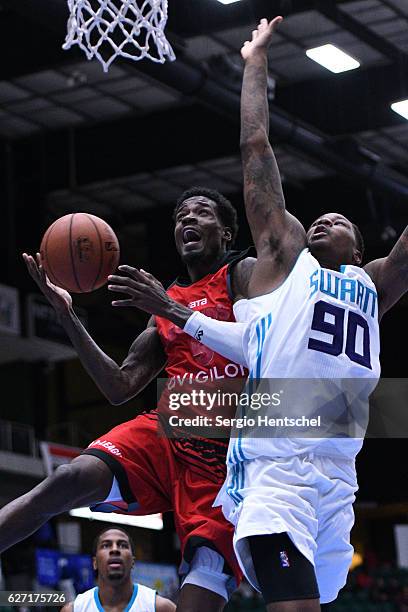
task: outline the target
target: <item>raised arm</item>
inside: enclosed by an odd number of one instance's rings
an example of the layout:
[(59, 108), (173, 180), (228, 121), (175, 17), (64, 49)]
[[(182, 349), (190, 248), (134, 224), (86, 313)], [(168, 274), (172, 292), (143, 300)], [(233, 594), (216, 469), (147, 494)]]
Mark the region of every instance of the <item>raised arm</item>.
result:
[[(269, 267), (269, 277), (287, 273), (300, 251), (305, 245), (305, 232), (300, 222), (286, 211), (281, 179), (277, 163), (269, 139), (269, 113), (267, 91), (268, 49), (271, 43), (275, 27), (282, 21), (282, 17), (277, 17), (269, 23), (266, 19), (262, 19), (257, 29), (252, 32), (252, 40), (244, 43), (241, 53), (245, 63), (241, 100), (241, 152), (243, 168), (245, 209), (258, 255), (258, 263), (255, 267), (251, 294), (270, 289), (264, 273), (262, 259), (273, 259), (276, 265), (274, 271)], [(254, 284), (258, 287), (254, 291)]]
[(282, 17), (277, 17), (268, 24), (267, 19), (262, 19), (257, 29), (252, 32), (252, 41), (246, 41), (242, 48), (241, 53), (245, 63), (241, 96), (241, 136), (240, 141), (244, 179), (244, 192), (246, 212), (255, 245), (258, 251), (263, 245), (262, 239), (269, 234), (272, 222), (277, 233), (285, 218), (285, 203), (279, 170), (269, 139), (269, 109), (267, 96), (268, 50), (276, 26), (282, 21)]
[(165, 364), (166, 359), (158, 333), (152, 319), (147, 328), (135, 340), (130, 348), (128, 355), (121, 366), (104, 353), (95, 342), (79, 320), (74, 311), (70, 294), (64, 290), (52, 284), (47, 277), (37, 256), (37, 261), (31, 256), (24, 254), (24, 259), (30, 274), (56, 311), (60, 321), (77, 352), (83, 366), (110, 403), (117, 405), (129, 400), (142, 390), (151, 380), (157, 376)]
[(387, 257), (375, 260), (367, 264), (364, 269), (372, 278), (376, 286), (378, 294), (379, 312), (379, 319), (401, 298), (408, 289), (408, 226), (407, 226)]

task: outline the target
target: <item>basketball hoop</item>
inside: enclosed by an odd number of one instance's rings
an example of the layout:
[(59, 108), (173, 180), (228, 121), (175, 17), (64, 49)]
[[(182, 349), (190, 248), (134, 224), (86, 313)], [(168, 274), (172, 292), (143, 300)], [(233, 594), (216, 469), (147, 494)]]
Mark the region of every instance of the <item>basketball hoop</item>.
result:
[(85, 53), (88, 59), (96, 58), (101, 62), (105, 73), (116, 57), (121, 56), (136, 61), (146, 58), (159, 63), (164, 63), (167, 59), (171, 61), (175, 60), (175, 55), (163, 32), (167, 21), (167, 0), (68, 0), (68, 5), (70, 12), (67, 29), (67, 34), (63, 49), (67, 50), (76, 43)]

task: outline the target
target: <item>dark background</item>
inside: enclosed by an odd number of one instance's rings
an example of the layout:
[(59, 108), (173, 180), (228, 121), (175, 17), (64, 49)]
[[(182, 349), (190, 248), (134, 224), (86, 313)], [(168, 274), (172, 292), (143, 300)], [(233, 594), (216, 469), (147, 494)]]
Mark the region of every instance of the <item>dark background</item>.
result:
[[(323, 1), (291, 0), (245, 0), (226, 6), (214, 0), (170, 0), (167, 33), (178, 57), (174, 64), (135, 63), (118, 60), (106, 76), (95, 61), (88, 62), (80, 50), (61, 51), (67, 14), (65, 0), (0, 0), (0, 201), (2, 205), (0, 282), (19, 289), (21, 301), (22, 341), (11, 345), (0, 335), (0, 381), (2, 392), (0, 419), (32, 425), (38, 439), (51, 439), (82, 447), (99, 434), (155, 405), (155, 385), (151, 385), (141, 396), (120, 407), (109, 406), (74, 357), (62, 358), (57, 349), (51, 354), (27, 337), (25, 299), (36, 290), (21, 259), (21, 251), (36, 252), (47, 225), (63, 214), (83, 210), (104, 217), (117, 232), (121, 245), (121, 262), (143, 267), (167, 284), (181, 271), (174, 245), (172, 211), (178, 195), (190, 185), (201, 184), (221, 190), (237, 208), (240, 224), (237, 246), (244, 249), (251, 241), (243, 211), (239, 147), (239, 92), (242, 70), (238, 50), (260, 17), (286, 16), (270, 52), (270, 76), (276, 83), (275, 98), (271, 92), (271, 139), (281, 168), (287, 206), (306, 226), (324, 211), (341, 212), (360, 226), (366, 241), (366, 261), (388, 254), (407, 221), (408, 189), (408, 123), (389, 109), (390, 103), (408, 96), (408, 9), (404, 0)], [(396, 502), (407, 502), (406, 439), (368, 440), (358, 458), (359, 504), (374, 503), (376, 508)], [(86, 311), (92, 336), (112, 357), (122, 361), (134, 337), (143, 329), (147, 319), (137, 311), (112, 310), (106, 287), (90, 294), (74, 296), (74, 303)], [(382, 321), (382, 374), (387, 377), (406, 377), (407, 301), (404, 297)], [(362, 61), (357, 71), (334, 75), (305, 58), (304, 49), (333, 41)], [(405, 504), (390, 514), (405, 521)], [(372, 538), (383, 537), (373, 527)]]

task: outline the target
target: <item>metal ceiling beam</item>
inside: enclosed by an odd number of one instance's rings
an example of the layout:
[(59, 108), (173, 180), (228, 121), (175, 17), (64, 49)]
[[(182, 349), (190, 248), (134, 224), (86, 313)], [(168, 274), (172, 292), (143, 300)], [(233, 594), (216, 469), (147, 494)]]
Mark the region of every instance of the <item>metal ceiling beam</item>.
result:
[(404, 129), (404, 120), (390, 109), (390, 104), (404, 97), (404, 83), (401, 79), (401, 71), (397, 63), (383, 65), (376, 65), (363, 70), (356, 70), (312, 80), (294, 83), (276, 88), (276, 101), (278, 106), (290, 114), (312, 124), (329, 135), (338, 136), (401, 125)]
[(343, 11), (335, 0), (315, 0), (316, 7), (319, 12), (342, 28), (354, 35), (359, 39), (381, 53), (386, 57), (392, 60), (408, 65), (408, 54), (392, 43), (385, 38), (381, 36), (371, 29), (349, 14)]
[[(341, 150), (336, 150), (336, 146), (330, 138), (288, 116), (275, 106), (271, 106), (270, 121), (270, 128), (273, 135), (286, 143), (298, 148), (312, 158), (366, 186), (399, 199), (408, 200), (408, 185), (379, 169), (375, 165), (359, 160), (358, 154), (352, 159)], [(216, 82), (201, 65), (180, 54), (176, 62), (159, 65), (147, 61), (139, 62), (138, 71), (192, 98), (235, 121), (239, 122), (239, 111), (240, 99), (238, 94), (225, 89), (224, 84)], [(50, 6), (49, 0), (37, 0), (35, 4), (37, 10), (36, 14), (46, 14)], [(33, 20), (35, 17), (31, 0), (19, 0), (19, 10), (30, 10)], [(60, 15), (66, 0), (53, 0), (53, 10)]]
[[(341, 150), (337, 151), (335, 142), (327, 136), (287, 115), (274, 105), (270, 107), (270, 130), (273, 135), (284, 142), (298, 148), (312, 158), (330, 168), (382, 193), (408, 201), (408, 184), (400, 182), (390, 175), (369, 162), (365, 163), (356, 161), (359, 156), (356, 146), (356, 156), (353, 160)], [(238, 122), (239, 118), (240, 97), (212, 79), (202, 67), (189, 59), (179, 57), (177, 61), (159, 66), (153, 63), (143, 62), (138, 67), (139, 71), (177, 90), (187, 96), (192, 96), (203, 104), (212, 108)]]

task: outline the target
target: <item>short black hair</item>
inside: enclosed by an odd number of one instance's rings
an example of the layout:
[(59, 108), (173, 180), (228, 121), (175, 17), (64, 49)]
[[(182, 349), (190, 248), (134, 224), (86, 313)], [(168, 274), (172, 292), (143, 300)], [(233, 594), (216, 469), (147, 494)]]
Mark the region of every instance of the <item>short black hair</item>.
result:
[(356, 245), (361, 254), (361, 255), (363, 259), (365, 249), (365, 245), (363, 237), (359, 228), (356, 224), (352, 223), (352, 225), (354, 232), (355, 237)]
[(185, 200), (197, 196), (203, 196), (216, 203), (219, 217), (223, 224), (231, 229), (231, 240), (227, 245), (227, 250), (233, 247), (238, 231), (237, 214), (235, 208), (227, 198), (217, 191), (205, 187), (195, 186), (183, 192), (177, 201), (173, 214), (173, 220), (175, 221), (178, 210)]
[(133, 556), (135, 556), (135, 546), (133, 541), (129, 533), (123, 528), (119, 526), (113, 525), (101, 530), (95, 538), (93, 542), (92, 551), (92, 557), (96, 556), (98, 545), (102, 535), (108, 531), (113, 530), (117, 530), (123, 532), (128, 538), (131, 550)]

